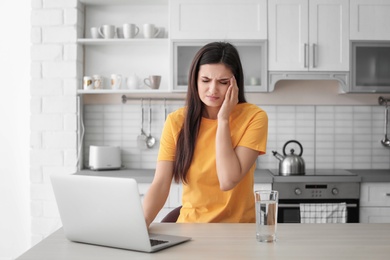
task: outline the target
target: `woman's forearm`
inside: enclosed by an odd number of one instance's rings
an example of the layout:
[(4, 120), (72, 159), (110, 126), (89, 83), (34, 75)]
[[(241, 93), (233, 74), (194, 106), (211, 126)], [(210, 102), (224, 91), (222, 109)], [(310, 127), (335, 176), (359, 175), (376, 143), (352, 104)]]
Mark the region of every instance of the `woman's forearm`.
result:
[(143, 203), (143, 207), (145, 220), (148, 226), (150, 225), (164, 205), (166, 201), (169, 194), (171, 182), (172, 182), (172, 176), (173, 162), (167, 161), (158, 161), (157, 164), (154, 178), (152, 183), (148, 191), (145, 196)]
[(155, 218), (164, 205), (169, 193), (169, 189), (168, 191), (161, 189), (152, 183), (152, 184), (145, 196), (143, 203), (143, 207), (145, 220), (148, 226), (152, 223)]
[(216, 136), (216, 161), (217, 173), (220, 185), (220, 190), (229, 190), (235, 187), (236, 184), (241, 180), (241, 176), (242, 172), (240, 163), (238, 158), (234, 150), (232, 143), (230, 129), (228, 120), (223, 120), (219, 119), (218, 122), (218, 126)]

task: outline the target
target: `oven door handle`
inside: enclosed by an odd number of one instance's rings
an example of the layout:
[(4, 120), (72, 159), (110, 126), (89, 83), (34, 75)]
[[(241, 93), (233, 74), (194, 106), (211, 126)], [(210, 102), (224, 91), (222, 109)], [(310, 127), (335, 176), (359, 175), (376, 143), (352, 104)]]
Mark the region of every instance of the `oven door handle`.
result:
[[(299, 208), (300, 206), (300, 204), (278, 204), (278, 207), (285, 208)], [(350, 204), (345, 205), (349, 208), (356, 208), (357, 206), (357, 204), (353, 203), (351, 204)]]

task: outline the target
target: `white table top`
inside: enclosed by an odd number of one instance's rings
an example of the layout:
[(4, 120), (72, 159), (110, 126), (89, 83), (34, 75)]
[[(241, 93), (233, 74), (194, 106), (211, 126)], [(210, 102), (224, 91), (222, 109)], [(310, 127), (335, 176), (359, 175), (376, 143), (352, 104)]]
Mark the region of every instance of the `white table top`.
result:
[(274, 243), (260, 243), (255, 240), (255, 224), (182, 224), (160, 223), (151, 225), (150, 231), (154, 233), (161, 233), (193, 237), (191, 241), (151, 254), (70, 242), (64, 236), (62, 229), (60, 229), (21, 256), (16, 259), (37, 259), (41, 260), (48, 259), (81, 259), (85, 260), (92, 259), (199, 259), (321, 259), (390, 259), (390, 224), (278, 224), (278, 240)]

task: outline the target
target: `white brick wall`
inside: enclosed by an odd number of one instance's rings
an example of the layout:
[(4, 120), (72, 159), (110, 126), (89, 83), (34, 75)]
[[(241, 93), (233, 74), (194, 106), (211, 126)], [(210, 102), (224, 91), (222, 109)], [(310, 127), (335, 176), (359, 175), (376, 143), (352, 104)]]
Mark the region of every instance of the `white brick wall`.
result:
[(62, 25), (63, 23), (63, 11), (60, 9), (36, 9), (31, 12), (31, 22), (32, 26), (47, 26)]
[[(304, 150), (302, 155), (308, 169), (318, 168), (361, 169), (390, 169), (390, 163), (389, 159), (390, 151), (381, 145), (380, 141), (383, 137), (383, 107), (375, 106), (261, 106), (268, 113), (269, 121), (269, 135), (266, 155), (259, 157), (258, 168), (266, 169), (277, 168), (279, 162), (272, 154), (273, 149), (282, 154), (282, 148), (287, 141), (293, 139), (299, 141), (302, 145)], [(137, 137), (140, 132), (141, 110), (139, 104), (114, 105), (86, 105), (84, 111), (84, 119), (86, 131), (84, 141), (84, 165), (88, 168), (89, 145), (116, 145), (122, 148), (122, 161), (124, 166), (130, 168), (153, 168), (155, 165), (163, 122), (163, 110), (161, 102), (153, 102), (152, 133), (157, 140), (156, 146), (152, 149), (142, 150), (137, 147)], [(148, 135), (148, 109), (147, 105), (144, 116), (144, 130)], [(176, 109), (179, 105), (169, 107), (169, 111)], [(294, 147), (296, 153), (300, 152), (298, 147)], [(294, 146), (289, 146), (287, 152)]]
[(30, 147), (31, 205), (32, 227), (32, 244), (35, 244), (61, 226), (49, 178), (50, 173), (60, 173), (67, 174), (75, 172), (77, 168), (77, 101), (76, 92), (79, 85), (78, 75), (82, 69), (81, 63), (83, 54), (82, 49), (78, 47), (76, 42), (79, 28), (79, 21), (83, 19), (83, 10), (77, 0), (32, 0), (31, 23), (31, 78), (31, 126)]

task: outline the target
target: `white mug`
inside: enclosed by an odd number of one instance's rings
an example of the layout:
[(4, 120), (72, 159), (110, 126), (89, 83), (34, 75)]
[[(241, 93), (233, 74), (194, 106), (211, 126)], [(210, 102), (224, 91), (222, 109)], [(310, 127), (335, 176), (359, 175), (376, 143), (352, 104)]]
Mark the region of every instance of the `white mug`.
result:
[(96, 89), (103, 89), (103, 77), (100, 75), (94, 75), (92, 76), (93, 84), (93, 88)]
[(149, 88), (154, 89), (158, 89), (160, 85), (161, 80), (161, 76), (157, 75), (150, 75), (149, 77), (144, 79), (145, 86), (146, 84)]
[(159, 27), (160, 30), (158, 35), (155, 37), (160, 38), (165, 38), (165, 28), (163, 27)]
[(160, 28), (157, 27), (153, 24), (144, 24), (143, 27), (143, 33), (145, 38), (156, 38), (157, 36), (160, 32)]
[(111, 74), (111, 88), (114, 89), (120, 89), (121, 87), (122, 79), (122, 75), (118, 74)]
[(93, 82), (92, 77), (88, 76), (84, 76), (83, 81), (83, 86), (84, 90), (89, 90), (93, 89)]
[(107, 39), (114, 38), (116, 34), (116, 27), (113, 25), (104, 25), (100, 27), (99, 28), (99, 33), (103, 38)]
[(138, 35), (139, 31), (139, 26), (138, 28), (135, 24), (131, 24), (125, 23), (127, 24), (123, 24), (123, 35), (125, 39), (133, 38)]
[(95, 39), (100, 38), (101, 38), (100, 34), (99, 33), (99, 28), (97, 27), (91, 27), (91, 37)]
[(117, 38), (124, 38), (123, 28), (122, 27), (118, 27), (117, 29), (116, 27), (116, 32)]
[(139, 80), (137, 76), (138, 75), (133, 74), (131, 75), (129, 75), (127, 79), (127, 85), (128, 89), (136, 89), (138, 88)]

